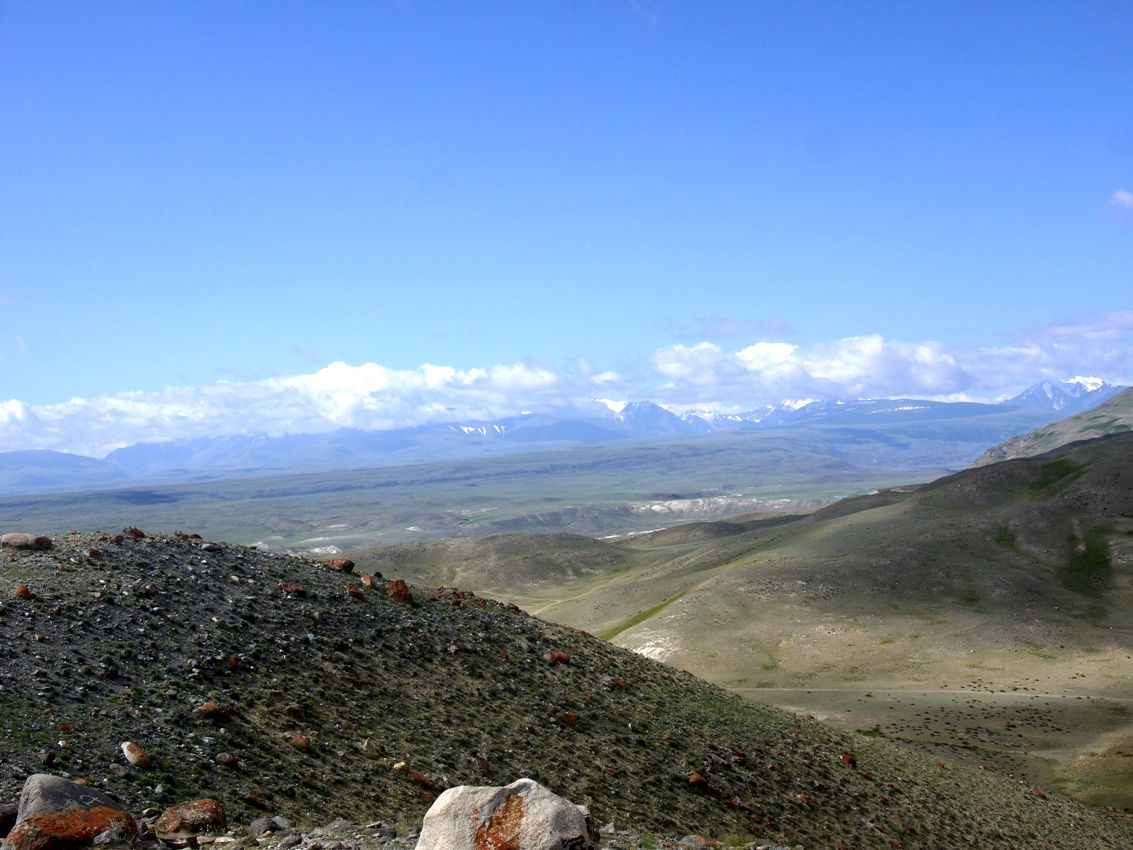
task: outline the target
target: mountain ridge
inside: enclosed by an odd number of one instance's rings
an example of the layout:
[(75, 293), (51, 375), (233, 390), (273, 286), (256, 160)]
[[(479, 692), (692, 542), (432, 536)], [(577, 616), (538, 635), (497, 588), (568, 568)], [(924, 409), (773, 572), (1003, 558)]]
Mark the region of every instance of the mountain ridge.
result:
[(137, 444), (113, 450), (103, 459), (74, 460), (80, 456), (48, 451), (0, 453), (0, 496), (87, 490), (124, 485), (204, 481), (218, 478), (260, 476), (308, 470), (352, 469), (519, 453), (536, 449), (571, 448), (759, 430), (812, 427), (893, 427), (922, 428), (929, 433), (941, 423), (952, 423), (956, 439), (971, 443), (970, 456), (941, 455), (927, 465), (967, 465), (991, 443), (1046, 423), (1070, 407), (1097, 404), (1119, 389), (1103, 383), (1074, 384), (1067, 390), (1038, 384), (1014, 398), (995, 404), (897, 399), (820, 400), (807, 403), (788, 402), (743, 413), (711, 414), (689, 410), (679, 414), (651, 401), (596, 402), (593, 411), (564, 414), (528, 413), (492, 421), (440, 422), (384, 431), (365, 431), (347, 428), (323, 433), (203, 437)]

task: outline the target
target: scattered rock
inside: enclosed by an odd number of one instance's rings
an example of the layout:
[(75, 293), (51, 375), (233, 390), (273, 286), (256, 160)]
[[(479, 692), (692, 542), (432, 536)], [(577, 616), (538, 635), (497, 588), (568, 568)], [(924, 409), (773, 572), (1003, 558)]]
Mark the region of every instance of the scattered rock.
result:
[(180, 832), (199, 833), (209, 833), (222, 832), (227, 829), (227, 821), (223, 805), (215, 799), (207, 798), (172, 806), (166, 809), (153, 825), (154, 831), (160, 833), (176, 833)]
[(459, 786), (443, 792), (425, 815), (416, 850), (563, 850), (597, 850), (597, 837), (586, 809), (557, 795), (533, 780), (524, 778), (503, 787)]
[(121, 743), (121, 748), (124, 756), (128, 763), (134, 766), (145, 768), (151, 764), (151, 760), (150, 756), (142, 747), (135, 743), (130, 741), (126, 741)]
[(100, 791), (51, 774), (34, 774), (25, 781), (20, 797), (15, 825), (4, 840), (4, 850), (64, 850), (113, 841), (130, 841), (138, 836), (138, 828), (134, 819), (117, 801)]
[(253, 836), (260, 837), (269, 832), (278, 832), (281, 828), (279, 823), (271, 817), (262, 817), (254, 819), (247, 827)]
[(194, 708), (193, 715), (199, 718), (211, 720), (218, 724), (226, 722), (231, 719), (231, 714), (229, 710), (223, 709), (213, 700), (209, 700)]
[(7, 533), (0, 536), (0, 547), (18, 549), (39, 551), (50, 550), (54, 547), (52, 541), (47, 536), (35, 536), (25, 533)]
[(415, 606), (416, 603), (412, 596), (406, 583), (403, 579), (395, 579), (387, 582), (386, 587), (386, 591), (389, 597), (395, 601), (406, 605)]

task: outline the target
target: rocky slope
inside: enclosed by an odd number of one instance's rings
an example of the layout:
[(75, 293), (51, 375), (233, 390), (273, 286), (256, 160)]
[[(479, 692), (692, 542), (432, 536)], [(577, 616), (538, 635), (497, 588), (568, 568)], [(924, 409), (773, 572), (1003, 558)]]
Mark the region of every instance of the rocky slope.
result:
[[(321, 563), (178, 536), (126, 535), (57, 535), (49, 551), (3, 549), (0, 637), (7, 650), (0, 667), (0, 798), (13, 799), (26, 774), (45, 770), (88, 779), (136, 810), (200, 796), (218, 796), (237, 823), (265, 811), (290, 817), (301, 827), (342, 817), (404, 825), (417, 823), (433, 797), (448, 784), (504, 784), (524, 774), (591, 808), (597, 819), (650, 835), (736, 835), (814, 847), (961, 847), (1132, 846), (1133, 825), (1122, 815), (1089, 809), (1059, 795), (996, 776), (935, 763), (879, 741), (834, 731), (818, 722), (744, 701), (681, 672), (508, 607), (450, 590), (404, 592)], [(130, 740), (148, 752), (149, 766), (126, 764), (121, 744)]]
[(1070, 416), (1021, 435), (1011, 437), (989, 449), (971, 465), (979, 467), (1009, 459), (1034, 456), (1076, 441), (1092, 439), (1133, 430), (1133, 388), (1128, 388), (1096, 408)]

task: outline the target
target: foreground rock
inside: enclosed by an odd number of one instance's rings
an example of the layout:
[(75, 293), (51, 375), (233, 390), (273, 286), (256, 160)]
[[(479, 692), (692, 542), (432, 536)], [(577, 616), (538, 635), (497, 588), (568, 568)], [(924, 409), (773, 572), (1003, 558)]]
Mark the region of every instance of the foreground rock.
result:
[(138, 836), (138, 828), (134, 819), (117, 801), (95, 789), (49, 774), (33, 774), (25, 782), (21, 793), (15, 826), (2, 843), (3, 850), (65, 850), (114, 841), (131, 840)]
[(175, 805), (167, 808), (153, 825), (154, 831), (160, 834), (184, 832), (194, 834), (224, 832), (227, 828), (227, 820), (224, 806), (215, 799), (206, 798), (200, 800)]
[(531, 779), (520, 779), (505, 787), (459, 786), (443, 792), (425, 815), (417, 850), (503, 850), (508, 847), (526, 850), (591, 850), (597, 846), (587, 810), (557, 795)]
[(45, 536), (35, 536), (25, 533), (7, 533), (0, 536), (0, 547), (26, 550), (43, 551), (53, 549), (53, 544), (51, 539)]

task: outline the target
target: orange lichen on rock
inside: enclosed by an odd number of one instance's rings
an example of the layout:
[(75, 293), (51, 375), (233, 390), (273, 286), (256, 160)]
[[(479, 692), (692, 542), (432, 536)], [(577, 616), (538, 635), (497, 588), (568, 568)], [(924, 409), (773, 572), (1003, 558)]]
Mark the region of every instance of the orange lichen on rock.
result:
[(403, 579), (395, 579), (387, 582), (386, 589), (388, 596), (395, 601), (404, 604), (415, 606), (416, 604), (406, 583)]
[[(518, 794), (508, 794), (503, 805), (496, 808), (489, 819), (476, 825), (473, 840), (475, 850), (521, 850), (520, 834), (526, 813), (524, 799)], [(474, 823), (480, 819), (479, 809), (474, 807), (472, 815)]]
[(130, 814), (107, 806), (95, 806), (88, 810), (76, 809), (64, 813), (47, 812), (27, 817), (13, 828), (5, 840), (5, 845), (13, 850), (59, 850), (90, 845), (97, 837), (107, 832), (125, 840), (132, 840), (138, 836), (137, 825)]
[(162, 833), (187, 832), (193, 833), (208, 832), (224, 832), (227, 828), (225, 809), (216, 799), (206, 798), (196, 801), (179, 804), (166, 809), (153, 825), (154, 832)]

